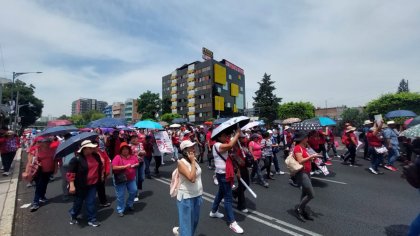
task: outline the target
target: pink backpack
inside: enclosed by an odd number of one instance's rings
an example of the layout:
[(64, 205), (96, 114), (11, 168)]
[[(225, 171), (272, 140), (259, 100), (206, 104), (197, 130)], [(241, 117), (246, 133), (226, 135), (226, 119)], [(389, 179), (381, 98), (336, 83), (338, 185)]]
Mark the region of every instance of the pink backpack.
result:
[(176, 197), (178, 193), (178, 190), (180, 186), (180, 178), (178, 168), (177, 168), (172, 172), (172, 176), (170, 186), (170, 196), (172, 197)]

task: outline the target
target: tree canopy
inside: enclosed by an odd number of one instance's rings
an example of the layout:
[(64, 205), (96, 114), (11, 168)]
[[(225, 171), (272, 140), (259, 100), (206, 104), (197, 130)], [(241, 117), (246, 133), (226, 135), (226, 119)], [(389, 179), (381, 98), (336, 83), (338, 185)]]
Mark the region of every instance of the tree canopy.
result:
[(170, 97), (166, 97), (168, 96), (164, 97), (163, 96), (162, 102), (162, 106), (161, 104), (162, 110), (162, 114), (171, 113), (171, 107), (172, 101), (171, 103)]
[(161, 107), (161, 100), (159, 96), (159, 93), (152, 93), (152, 92), (148, 90), (139, 96), (138, 101), (138, 110), (141, 115), (142, 113), (142, 118), (143, 120), (148, 119), (155, 119), (155, 116), (159, 111)]
[(364, 112), (356, 108), (346, 108), (341, 115), (342, 119), (339, 123), (338, 126), (340, 130), (343, 128), (345, 123), (349, 123), (353, 126), (355, 127), (359, 127), (362, 126), (363, 122), (368, 119), (368, 115)]
[(260, 85), (259, 89), (255, 93), (255, 97), (253, 97), (254, 101), (253, 105), (256, 110), (259, 111), (259, 117), (262, 119), (266, 119), (270, 125), (277, 117), (277, 111), (282, 98), (278, 98), (274, 93), (275, 89), (276, 89), (274, 85), (275, 82), (271, 80), (271, 75), (268, 75), (265, 73), (262, 79), (258, 84)]
[(391, 94), (387, 94), (383, 95), (378, 98), (371, 101), (367, 104), (365, 110), (369, 117), (372, 117), (377, 114), (385, 114), (388, 112), (395, 110), (410, 110), (420, 115), (420, 93), (406, 92), (400, 92), (402, 93)]
[(313, 118), (315, 115), (315, 108), (313, 104), (309, 102), (289, 102), (287, 103), (282, 104), (279, 106), (278, 113), (279, 119), (295, 118), (299, 118), (303, 120)]
[(168, 113), (166, 113), (161, 116), (161, 120), (169, 123), (172, 123), (172, 120), (176, 118), (180, 118), (181, 116), (178, 114)]
[(399, 86), (397, 92), (397, 93), (408, 92), (409, 92), (408, 80), (402, 79), (399, 84)]

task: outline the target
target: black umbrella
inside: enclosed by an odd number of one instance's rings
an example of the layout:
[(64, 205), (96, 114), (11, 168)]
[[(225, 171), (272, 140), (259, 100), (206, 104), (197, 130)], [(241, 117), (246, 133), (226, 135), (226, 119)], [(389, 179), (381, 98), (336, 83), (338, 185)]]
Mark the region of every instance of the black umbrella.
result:
[(61, 126), (49, 127), (47, 128), (37, 135), (38, 136), (55, 136), (60, 135), (58, 136), (64, 135), (68, 133), (78, 131), (78, 130), (79, 129), (72, 125), (68, 126)]
[(212, 131), (211, 139), (215, 137), (222, 132), (231, 133), (239, 126), (241, 128), (248, 124), (250, 119), (249, 117), (241, 116), (237, 117), (235, 117), (228, 120), (219, 125), (219, 126)]
[(64, 142), (59, 145), (56, 151), (55, 156), (56, 157), (60, 157), (58, 158), (64, 157), (76, 151), (80, 146), (83, 141), (88, 140), (94, 141), (98, 136), (98, 134), (94, 132), (85, 132), (74, 136), (70, 138)]

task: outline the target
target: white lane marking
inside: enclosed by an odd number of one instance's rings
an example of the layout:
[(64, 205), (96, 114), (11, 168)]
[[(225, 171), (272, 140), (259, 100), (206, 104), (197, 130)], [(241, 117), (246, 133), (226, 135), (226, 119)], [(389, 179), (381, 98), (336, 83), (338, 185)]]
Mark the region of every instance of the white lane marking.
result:
[[(282, 225), (293, 229), (309, 235), (317, 236), (321, 236), (322, 235), (316, 233), (297, 226), (278, 219), (259, 212), (253, 210), (249, 210), (250, 213), (261, 217), (267, 220), (265, 221), (256, 217), (252, 215), (243, 213), (237, 209), (233, 209), (235, 212), (249, 218), (266, 225), (268, 226), (292, 235), (302, 235), (284, 228), (269, 222), (266, 221), (271, 221), (272, 221)], [(215, 197), (215, 196), (206, 192), (203, 192), (203, 198), (211, 203), (212, 203)], [(160, 179), (154, 179), (159, 181), (168, 185), (170, 185), (170, 179), (165, 178), (161, 177)]]
[(348, 184), (343, 182), (331, 180), (317, 177), (311, 177), (311, 178), (319, 180), (324, 181), (335, 183), (345, 185), (346, 185)]

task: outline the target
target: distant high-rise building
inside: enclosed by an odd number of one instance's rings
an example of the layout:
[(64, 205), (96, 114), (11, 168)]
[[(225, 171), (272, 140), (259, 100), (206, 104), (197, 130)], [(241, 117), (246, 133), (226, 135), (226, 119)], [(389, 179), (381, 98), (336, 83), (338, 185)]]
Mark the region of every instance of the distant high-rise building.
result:
[(107, 102), (101, 101), (97, 101), (96, 99), (82, 98), (72, 102), (72, 115), (76, 115), (81, 114), (94, 110), (102, 112), (105, 107), (107, 106)]
[(124, 118), (125, 113), (124, 108), (125, 107), (124, 103), (120, 102), (114, 102), (112, 106), (112, 117), (115, 118)]
[(245, 77), (243, 69), (224, 59), (220, 62), (213, 59), (213, 52), (203, 48), (203, 58), (206, 60), (202, 62), (197, 61), (184, 65), (168, 75), (162, 77), (162, 96), (171, 98), (172, 105), (172, 113), (176, 113), (192, 122), (202, 122), (211, 118), (226, 117), (231, 117), (244, 114), (245, 104)]
[(136, 122), (140, 119), (140, 115), (138, 112), (138, 100), (136, 99), (128, 99), (125, 101), (124, 108), (124, 115), (125, 119), (127, 122), (128, 123), (134, 124)]
[(112, 105), (107, 105), (102, 111), (105, 115), (106, 117), (111, 118), (112, 118)]

